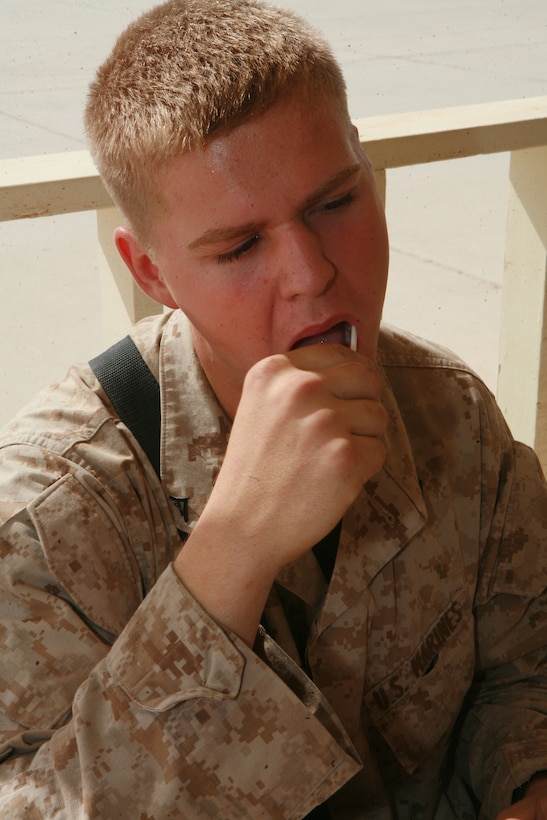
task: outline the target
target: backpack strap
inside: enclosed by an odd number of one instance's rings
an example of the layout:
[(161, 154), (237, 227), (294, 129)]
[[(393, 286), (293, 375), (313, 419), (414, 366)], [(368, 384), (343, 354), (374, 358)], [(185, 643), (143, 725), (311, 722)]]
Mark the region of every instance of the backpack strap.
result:
[(98, 356), (90, 360), (89, 364), (109, 398), (117, 414), (133, 434), (143, 449), (159, 477), (160, 473), (160, 450), (161, 416), (160, 389), (157, 381), (130, 336), (127, 336)]

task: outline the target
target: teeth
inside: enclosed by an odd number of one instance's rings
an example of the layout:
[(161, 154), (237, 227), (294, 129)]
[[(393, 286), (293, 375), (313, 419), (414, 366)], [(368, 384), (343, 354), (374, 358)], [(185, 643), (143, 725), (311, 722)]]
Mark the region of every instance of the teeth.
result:
[(342, 344), (355, 351), (357, 344), (357, 336), (356, 327), (345, 322), (335, 326), (322, 334), (319, 334), (302, 339), (294, 345), (294, 348), (315, 344), (322, 344), (337, 343)]

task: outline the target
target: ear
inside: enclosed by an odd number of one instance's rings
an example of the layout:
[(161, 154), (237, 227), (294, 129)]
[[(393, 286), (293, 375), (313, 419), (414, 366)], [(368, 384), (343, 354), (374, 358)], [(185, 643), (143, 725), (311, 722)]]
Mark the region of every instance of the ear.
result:
[(140, 245), (130, 230), (125, 227), (118, 227), (114, 233), (114, 239), (118, 252), (130, 271), (137, 284), (146, 294), (156, 301), (170, 308), (177, 308), (176, 304), (160, 273), (159, 269)]

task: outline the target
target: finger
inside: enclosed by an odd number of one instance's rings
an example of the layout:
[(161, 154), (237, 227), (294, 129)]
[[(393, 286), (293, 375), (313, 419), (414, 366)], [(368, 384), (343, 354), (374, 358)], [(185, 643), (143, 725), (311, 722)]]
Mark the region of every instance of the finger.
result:
[(388, 415), (386, 410), (380, 402), (368, 399), (342, 400), (335, 399), (330, 406), (330, 411), (335, 413), (335, 420), (332, 427), (332, 435), (345, 435), (380, 438), (385, 434), (388, 424)]
[(300, 348), (287, 354), (290, 361), (297, 369), (320, 372), (329, 380), (328, 385), (331, 394), (342, 398), (372, 398), (379, 399), (382, 392), (382, 381), (374, 363), (370, 360), (342, 345), (328, 344), (318, 344)]
[(361, 485), (365, 484), (368, 480), (378, 473), (383, 468), (387, 453), (386, 448), (381, 438), (373, 436), (354, 436), (353, 440), (357, 448), (359, 461), (359, 472)]
[(342, 345), (326, 343), (327, 344), (316, 344), (306, 346), (289, 351), (286, 355), (295, 366), (304, 370), (320, 370), (343, 362), (356, 361), (368, 361), (362, 355)]
[(346, 403), (347, 407), (346, 414), (348, 416), (347, 425), (352, 435), (374, 437), (379, 438), (384, 435), (387, 428), (388, 420), (388, 415), (386, 410), (380, 402), (372, 400), (352, 400)]
[(362, 361), (355, 360), (353, 361), (345, 361), (337, 365), (332, 366), (321, 371), (327, 381), (328, 387), (332, 395), (342, 399), (372, 399), (377, 401), (381, 399), (383, 388), (382, 378), (371, 361), (366, 360)]

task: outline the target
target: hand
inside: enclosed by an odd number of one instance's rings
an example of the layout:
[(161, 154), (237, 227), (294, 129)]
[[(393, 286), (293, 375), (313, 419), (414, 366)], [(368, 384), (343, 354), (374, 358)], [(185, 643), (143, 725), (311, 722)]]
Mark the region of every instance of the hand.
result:
[(496, 820), (547, 820), (547, 777), (542, 776), (531, 782), (526, 791), (525, 797), (499, 814)]
[(386, 427), (387, 415), (380, 401), (381, 381), (373, 365), (362, 357), (340, 345), (315, 345), (263, 360), (249, 371), (236, 415), (225, 460), (207, 509), (233, 517), (232, 525), (255, 543), (255, 554), (260, 564), (273, 562), (275, 572), (310, 548), (334, 526), (355, 498), (366, 481), (381, 468), (385, 454), (380, 438)]
[(252, 643), (267, 594), (279, 569), (305, 553), (338, 522), (368, 479), (380, 470), (386, 454), (380, 439), (387, 425), (387, 414), (380, 401), (381, 381), (372, 363), (358, 354), (339, 345), (314, 345), (264, 359), (253, 367), (247, 375), (234, 422), (225, 459), (205, 510), (175, 563), (175, 570), (198, 600), (218, 620)]

